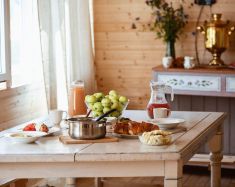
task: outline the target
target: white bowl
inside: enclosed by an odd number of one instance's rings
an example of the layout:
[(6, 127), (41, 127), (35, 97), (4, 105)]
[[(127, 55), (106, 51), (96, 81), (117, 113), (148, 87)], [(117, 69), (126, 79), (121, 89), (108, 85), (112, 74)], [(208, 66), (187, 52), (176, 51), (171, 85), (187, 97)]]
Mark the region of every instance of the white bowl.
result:
[(151, 119), (150, 122), (155, 124), (159, 126), (160, 129), (171, 129), (176, 127), (180, 124), (184, 123), (185, 121), (184, 119), (168, 118), (157, 118), (155, 119)]
[(48, 134), (44, 132), (34, 131), (24, 131), (22, 132), (14, 132), (5, 134), (4, 136), (12, 142), (17, 143), (32, 143), (39, 139), (41, 137), (46, 135)]
[[(125, 103), (124, 104), (122, 110), (122, 111), (119, 111), (120, 115), (118, 116), (114, 116), (117, 118), (121, 116), (122, 116), (123, 111), (125, 110), (126, 110), (127, 107), (130, 101), (128, 98), (128, 101)], [(93, 111), (91, 107), (89, 107), (89, 103), (87, 102), (85, 102), (86, 105), (89, 110), (92, 110), (93, 113)], [(112, 114), (112, 113), (107, 116), (109, 117), (113, 117)], [(102, 114), (101, 115), (105, 113), (101, 112)], [(93, 116), (92, 114), (91, 116)]]

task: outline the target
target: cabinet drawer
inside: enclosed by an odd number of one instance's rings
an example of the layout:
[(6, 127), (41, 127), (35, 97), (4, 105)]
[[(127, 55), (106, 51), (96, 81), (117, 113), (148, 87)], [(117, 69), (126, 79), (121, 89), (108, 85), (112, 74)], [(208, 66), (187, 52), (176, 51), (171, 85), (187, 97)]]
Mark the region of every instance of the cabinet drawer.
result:
[(157, 78), (158, 80), (163, 82), (177, 90), (183, 90), (202, 91), (211, 91), (220, 92), (221, 90), (221, 77), (215, 76), (206, 76), (186, 75), (172, 75), (158, 74)]
[(226, 77), (226, 92), (235, 92), (235, 77)]

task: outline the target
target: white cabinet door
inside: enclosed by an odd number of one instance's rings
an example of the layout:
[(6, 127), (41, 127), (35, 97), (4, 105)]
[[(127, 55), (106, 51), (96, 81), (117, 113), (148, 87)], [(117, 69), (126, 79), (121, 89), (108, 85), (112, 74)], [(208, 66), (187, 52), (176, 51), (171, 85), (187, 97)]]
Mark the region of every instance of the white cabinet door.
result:
[(226, 77), (226, 92), (235, 92), (235, 77)]

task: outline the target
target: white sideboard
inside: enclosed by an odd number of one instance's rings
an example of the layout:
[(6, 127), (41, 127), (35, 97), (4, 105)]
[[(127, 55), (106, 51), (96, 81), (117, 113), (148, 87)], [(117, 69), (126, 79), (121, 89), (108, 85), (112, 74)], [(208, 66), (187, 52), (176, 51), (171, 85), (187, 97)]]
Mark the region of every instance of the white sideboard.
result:
[[(213, 111), (226, 112), (227, 116), (224, 127), (224, 153), (227, 155), (235, 155), (235, 69), (209, 69), (199, 68), (187, 70), (182, 68), (173, 68), (165, 69), (160, 66), (153, 68), (153, 74), (154, 80), (162, 81), (174, 88), (175, 98), (171, 104), (172, 110), (181, 111)], [(208, 147), (204, 147), (201, 149), (201, 153), (208, 153)]]

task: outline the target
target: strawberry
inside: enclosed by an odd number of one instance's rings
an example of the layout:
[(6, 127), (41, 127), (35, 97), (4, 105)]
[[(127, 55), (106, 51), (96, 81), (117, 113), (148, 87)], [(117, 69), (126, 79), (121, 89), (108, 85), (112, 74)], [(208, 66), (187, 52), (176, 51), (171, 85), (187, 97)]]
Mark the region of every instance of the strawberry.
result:
[(36, 124), (35, 123), (31, 123), (27, 125), (23, 128), (23, 131), (36, 131), (36, 126), (35, 128)]
[(46, 132), (46, 134), (49, 130), (48, 127), (44, 124), (43, 123), (40, 127), (39, 131)]

